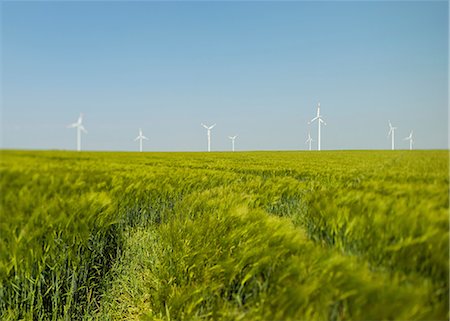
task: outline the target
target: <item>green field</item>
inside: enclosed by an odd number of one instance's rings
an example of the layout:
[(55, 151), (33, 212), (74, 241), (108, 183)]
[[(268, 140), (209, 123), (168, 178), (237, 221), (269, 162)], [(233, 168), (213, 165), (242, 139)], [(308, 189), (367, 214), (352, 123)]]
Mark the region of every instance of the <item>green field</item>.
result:
[(0, 282), (0, 320), (389, 320), (449, 320), (449, 151), (248, 152), (242, 153), (101, 153), (1, 151)]

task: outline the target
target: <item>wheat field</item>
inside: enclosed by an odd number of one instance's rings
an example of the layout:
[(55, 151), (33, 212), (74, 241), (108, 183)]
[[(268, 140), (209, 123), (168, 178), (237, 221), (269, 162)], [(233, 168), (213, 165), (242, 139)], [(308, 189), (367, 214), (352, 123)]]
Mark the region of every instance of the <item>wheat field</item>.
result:
[(449, 318), (449, 151), (357, 151), (200, 153), (146, 153), (27, 151), (4, 151), (0, 158), (1, 181), (0, 242), (0, 319), (5, 320), (444, 320)]

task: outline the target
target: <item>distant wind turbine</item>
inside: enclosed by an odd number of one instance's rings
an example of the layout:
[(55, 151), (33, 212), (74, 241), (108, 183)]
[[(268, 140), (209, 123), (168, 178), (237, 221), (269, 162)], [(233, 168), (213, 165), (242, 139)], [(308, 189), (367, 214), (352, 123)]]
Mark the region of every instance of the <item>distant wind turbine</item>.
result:
[(397, 128), (398, 127), (393, 127), (390, 121), (389, 120), (389, 125), (390, 131), (389, 129), (388, 137), (391, 136), (391, 149), (394, 150), (395, 148), (395, 143), (394, 145), (395, 137), (395, 131)]
[(235, 140), (237, 137), (237, 135), (233, 136), (228, 136), (229, 139), (231, 139), (232, 145), (232, 150), (234, 153), (235, 149)]
[(318, 149), (320, 152), (321, 148), (321, 124), (322, 122), (325, 126), (326, 125), (325, 121), (322, 118), (320, 114), (320, 102), (318, 103), (317, 112), (317, 116), (311, 120), (311, 121), (307, 123), (310, 124), (315, 121), (317, 120), (318, 122)]
[(312, 149), (312, 143), (313, 139), (312, 139), (310, 134), (308, 131), (308, 137), (305, 143), (306, 144), (310, 145), (309, 146), (309, 151), (313, 150)]
[(206, 129), (207, 129), (208, 146), (208, 152), (210, 152), (211, 138), (211, 129), (212, 129), (217, 125), (215, 124), (214, 124), (211, 126), (204, 125), (202, 122), (201, 125)]
[(82, 131), (87, 134), (87, 132), (83, 125), (82, 124), (82, 120), (83, 114), (81, 113), (79, 117), (77, 122), (66, 127), (69, 128), (76, 128), (77, 130), (77, 151), (80, 151), (81, 149), (81, 131)]
[(142, 152), (142, 143), (143, 139), (148, 140), (148, 138), (144, 136), (143, 135), (142, 130), (143, 129), (139, 128), (139, 137), (138, 135), (135, 139), (135, 141), (139, 140), (140, 142), (140, 152)]
[(411, 130), (410, 135), (407, 137), (403, 139), (405, 140), (409, 140), (410, 146), (410, 150), (414, 149), (413, 148), (413, 141), (414, 143), (413, 136), (413, 130)]

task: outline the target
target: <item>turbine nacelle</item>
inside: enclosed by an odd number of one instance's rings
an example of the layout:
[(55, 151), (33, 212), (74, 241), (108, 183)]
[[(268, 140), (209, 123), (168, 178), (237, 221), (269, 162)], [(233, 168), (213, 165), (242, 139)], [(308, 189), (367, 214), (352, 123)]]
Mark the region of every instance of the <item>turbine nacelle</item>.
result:
[(136, 141), (140, 139), (142, 140), (143, 139), (148, 140), (148, 138), (143, 135), (142, 129), (139, 129), (139, 135), (135, 138), (135, 142)]
[(81, 112), (80, 115), (77, 121), (77, 122), (74, 123), (67, 126), (67, 128), (76, 128), (77, 130), (77, 150), (80, 151), (81, 149), (81, 132), (83, 132), (87, 135), (87, 131), (82, 124), (82, 121), (83, 115)]
[(82, 125), (82, 119), (83, 115), (81, 112), (80, 115), (77, 121), (78, 122), (76, 122), (72, 124), (67, 126), (69, 128), (73, 128), (78, 127)]
[(201, 127), (202, 126), (206, 129), (207, 129), (208, 146), (208, 152), (210, 152), (211, 148), (210, 149), (211, 143), (211, 129), (212, 129), (217, 125), (215, 124), (214, 124), (210, 126), (204, 125), (206, 124), (201, 123)]
[[(321, 124), (326, 125), (326, 122), (325, 122), (320, 114), (320, 101), (317, 106), (317, 115), (312, 120), (307, 123), (310, 124), (316, 121), (317, 121), (318, 125), (318, 149), (320, 152), (321, 148)], [(311, 138), (309, 136), (307, 143), (309, 143), (310, 144), (312, 140), (308, 140)], [(310, 145), (310, 149), (311, 151), (311, 147)]]
[(319, 122), (325, 125), (326, 125), (326, 123), (321, 116), (316, 116), (316, 117), (312, 119), (312, 120), (308, 122), (308, 124), (312, 124), (313, 122), (317, 120)]
[(326, 125), (326, 123), (323, 119), (320, 114), (320, 103), (319, 101), (317, 108), (317, 113), (316, 117), (315, 117), (310, 121), (307, 123), (310, 124), (314, 122), (314, 121), (319, 120), (317, 121), (325, 125)]
[(389, 120), (389, 127), (390, 129), (389, 128), (388, 138), (397, 128), (398, 127), (393, 127), (391, 122)]
[(234, 153), (235, 149), (235, 140), (237, 137), (237, 135), (233, 136), (229, 136), (227, 137), (231, 140), (232, 146), (232, 150)]
[(389, 127), (388, 137), (391, 136), (391, 149), (394, 150), (395, 150), (395, 131), (397, 128), (398, 127), (393, 127), (391, 121), (390, 123), (390, 120), (388, 121)]
[(413, 131), (411, 131), (409, 136), (403, 139), (406, 140), (413, 140)]
[(411, 130), (410, 135), (408, 137), (404, 138), (404, 140), (408, 140), (409, 141), (410, 149), (411, 150), (413, 149), (413, 145), (414, 141), (413, 136), (413, 130)]
[(214, 124), (210, 126), (204, 125), (206, 124), (201, 123), (202, 126), (209, 131), (209, 130), (213, 129), (216, 125), (217, 124)]
[(139, 140), (139, 151), (142, 152), (142, 147), (143, 143), (142, 145), (143, 140), (148, 140), (148, 138), (144, 136), (141, 128), (139, 128), (139, 135), (133, 140), (135, 141)]

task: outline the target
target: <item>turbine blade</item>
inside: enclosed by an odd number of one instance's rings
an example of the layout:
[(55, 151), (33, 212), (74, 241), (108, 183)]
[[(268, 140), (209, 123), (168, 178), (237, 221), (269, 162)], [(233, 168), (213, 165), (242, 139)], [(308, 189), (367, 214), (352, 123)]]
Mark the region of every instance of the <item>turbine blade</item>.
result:
[(207, 129), (211, 129), (215, 127), (217, 125), (215, 124), (214, 124)]
[(141, 137), (144, 138), (142, 139), (149, 140), (147, 137), (143, 136)]
[(80, 130), (87, 134), (88, 133), (86, 129), (81, 125), (79, 125)]
[(309, 124), (310, 124), (319, 118), (317, 115), (316, 117), (315, 117), (311, 120), (310, 120)]

